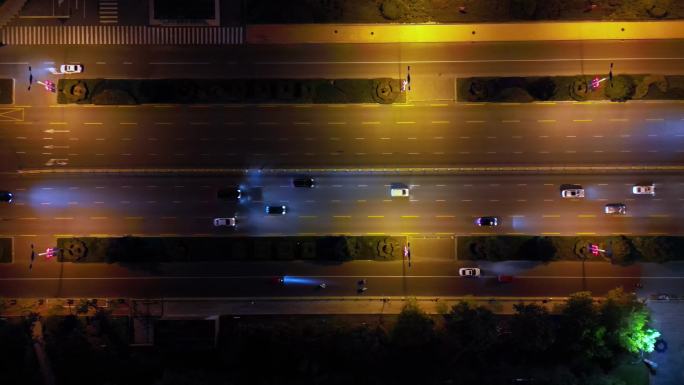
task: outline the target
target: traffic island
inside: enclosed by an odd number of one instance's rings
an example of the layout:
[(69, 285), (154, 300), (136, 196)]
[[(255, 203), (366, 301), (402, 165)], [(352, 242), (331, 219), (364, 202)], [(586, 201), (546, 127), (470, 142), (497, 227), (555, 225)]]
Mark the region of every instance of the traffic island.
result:
[(57, 238), (57, 245), (62, 252), (58, 259), (62, 262), (95, 263), (149, 264), (184, 262), (264, 261), (287, 261), (296, 260), (319, 261), (339, 261), (362, 260), (391, 261), (403, 258), (403, 248), (407, 241), (407, 237), (397, 236), (341, 236), (275, 237), (130, 237), (101, 238), (93, 237), (71, 238)]
[(383, 104), (402, 103), (406, 101), (406, 93), (402, 89), (402, 81), (398, 79), (384, 78), (374, 79), (60, 79), (58, 83), (58, 104), (130, 105), (145, 104), (314, 104), (365, 103)]
[(457, 79), (456, 89), (458, 101), (467, 102), (490, 102), (494, 103), (509, 102), (522, 103), (556, 101), (607, 101), (624, 102), (628, 100), (684, 100), (684, 76), (675, 75), (641, 74), (611, 76), (610, 74), (533, 77), (473, 77)]

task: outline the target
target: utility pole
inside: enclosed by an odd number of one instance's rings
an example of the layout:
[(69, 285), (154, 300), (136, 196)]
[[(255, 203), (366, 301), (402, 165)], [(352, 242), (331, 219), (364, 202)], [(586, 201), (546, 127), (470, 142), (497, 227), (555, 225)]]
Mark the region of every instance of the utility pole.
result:
[(613, 86), (613, 67), (614, 63), (612, 61), (610, 64), (609, 78), (611, 87)]

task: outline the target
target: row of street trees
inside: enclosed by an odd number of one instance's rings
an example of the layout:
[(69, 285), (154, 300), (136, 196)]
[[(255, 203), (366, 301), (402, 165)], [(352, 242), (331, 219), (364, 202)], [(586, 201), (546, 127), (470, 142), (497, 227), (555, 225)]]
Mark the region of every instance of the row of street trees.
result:
[[(460, 301), (440, 315), (428, 315), (414, 302), (409, 302), (398, 316), (382, 316), (380, 322), (367, 316), (362, 323), (359, 317), (272, 317), (222, 318), (219, 348), (208, 351), (166, 351), (133, 349), (128, 344), (126, 321), (122, 322), (101, 309), (93, 316), (50, 316), (43, 321), (46, 349), (59, 384), (115, 384), (196, 385), (223, 384), (229, 385), (294, 384), (360, 385), (391, 384), (509, 384), (512, 379), (534, 379), (535, 383), (554, 384), (618, 385), (624, 382), (610, 373), (614, 368), (634, 360), (643, 352), (651, 352), (660, 333), (649, 327), (649, 310), (633, 295), (616, 288), (598, 303), (588, 292), (575, 293), (561, 308), (551, 314), (544, 306), (532, 303), (516, 305), (513, 315), (495, 314), (486, 307)], [(26, 375), (35, 364), (27, 366), (21, 362), (31, 362), (31, 347), (26, 324), (18, 323), (11, 325), (0, 321), (2, 375), (25, 379), (27, 384), (32, 383)]]
[(588, 292), (577, 293), (571, 297), (558, 313), (550, 314), (543, 306), (536, 304), (520, 304), (515, 306), (515, 314), (508, 316), (494, 314), (487, 308), (460, 301), (441, 316), (429, 316), (414, 302), (409, 303), (394, 322), (385, 322), (378, 325), (353, 326), (327, 322), (241, 323), (226, 335), (222, 359), (241, 380), (256, 384), (285, 383), (312, 384), (382, 384), (442, 384), (447, 383), (470, 384), (507, 384), (514, 378), (535, 378), (536, 383), (569, 384), (621, 384), (620, 380), (611, 376), (610, 371), (620, 365), (632, 361), (642, 352), (651, 352), (659, 333), (648, 326), (649, 311), (633, 294), (617, 289), (610, 292), (605, 300), (597, 304)]

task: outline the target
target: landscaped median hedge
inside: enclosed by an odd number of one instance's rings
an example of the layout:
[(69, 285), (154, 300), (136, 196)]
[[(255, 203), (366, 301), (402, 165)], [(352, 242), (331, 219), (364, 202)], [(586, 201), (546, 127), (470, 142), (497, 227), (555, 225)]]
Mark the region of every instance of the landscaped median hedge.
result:
[(461, 78), (457, 79), (457, 97), (459, 101), (482, 102), (515, 102), (609, 100), (614, 101), (626, 101), (632, 99), (659, 100), (679, 100), (684, 99), (684, 76), (658, 75), (646, 75), (642, 74), (614, 76), (612, 82), (608, 79), (602, 81), (596, 89), (592, 89), (592, 81), (596, 78), (602, 79), (608, 76), (607, 74), (593, 75), (561, 76), (537, 77), (481, 77)]
[(0, 263), (11, 263), (13, 259), (13, 252), (12, 247), (13, 245), (12, 238), (0, 238)]
[(359, 260), (370, 260), (385, 261), (403, 258), (403, 247), (406, 243), (406, 237), (386, 236), (355, 236), (261, 237), (136, 237), (101, 238), (93, 237), (71, 238), (58, 238), (57, 246), (64, 251), (60, 261), (65, 262), (147, 263), (182, 262), (216, 262), (242, 260), (252, 261), (287, 260), (336, 261)]
[(406, 101), (406, 95), (401, 90), (401, 80), (387, 78), (376, 79), (60, 79), (58, 83), (58, 103), (65, 104), (133, 105), (138, 104), (197, 104), (262, 103), (320, 103), (324, 104), (343, 103), (377, 103), (386, 104)]
[(0, 104), (13, 104), (13, 79), (0, 79)]
[[(620, 264), (627, 264), (637, 262), (655, 262), (659, 263), (684, 259), (684, 237), (670, 236), (466, 236), (458, 238), (458, 258), (466, 260), (488, 260), (492, 261), (513, 260), (530, 260), (543, 261), (566, 260), (605, 260)], [(590, 243), (599, 245), (599, 249), (606, 250), (599, 256), (595, 256), (587, 249)]]

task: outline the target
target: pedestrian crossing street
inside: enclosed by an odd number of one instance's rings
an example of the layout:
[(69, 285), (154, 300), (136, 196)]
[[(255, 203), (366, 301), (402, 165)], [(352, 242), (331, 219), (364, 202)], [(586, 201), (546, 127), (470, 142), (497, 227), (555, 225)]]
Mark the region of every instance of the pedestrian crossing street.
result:
[(0, 42), (9, 45), (89, 45), (93, 44), (102, 45), (226, 45), (243, 44), (243, 27), (163, 27), (103, 25), (101, 26), (12, 26), (0, 28)]
[(99, 21), (101, 24), (110, 23), (118, 23), (118, 0), (99, 0), (99, 9), (98, 7), (99, 15)]

